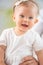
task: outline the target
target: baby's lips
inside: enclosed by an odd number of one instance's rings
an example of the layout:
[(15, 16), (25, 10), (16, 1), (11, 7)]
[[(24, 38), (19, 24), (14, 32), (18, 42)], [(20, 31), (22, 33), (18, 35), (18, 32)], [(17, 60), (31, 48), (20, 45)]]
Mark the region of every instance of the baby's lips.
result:
[(26, 24), (22, 24), (22, 26), (27, 27), (29, 26)]

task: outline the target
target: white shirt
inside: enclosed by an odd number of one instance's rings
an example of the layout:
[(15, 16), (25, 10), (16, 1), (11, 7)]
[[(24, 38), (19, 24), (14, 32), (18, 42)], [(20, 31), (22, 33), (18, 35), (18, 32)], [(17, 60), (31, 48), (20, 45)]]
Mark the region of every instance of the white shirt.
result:
[(6, 61), (8, 65), (19, 65), (19, 64), (24, 57), (27, 56), (33, 56), (33, 50), (38, 51), (42, 49), (43, 47), (43, 42), (39, 35), (34, 31), (32, 30), (28, 31), (24, 34), (20, 36), (17, 36), (13, 30), (13, 28), (9, 28), (11, 29), (7, 29), (3, 31), (0, 37), (0, 45), (4, 45), (7, 46), (5, 54), (5, 61)]

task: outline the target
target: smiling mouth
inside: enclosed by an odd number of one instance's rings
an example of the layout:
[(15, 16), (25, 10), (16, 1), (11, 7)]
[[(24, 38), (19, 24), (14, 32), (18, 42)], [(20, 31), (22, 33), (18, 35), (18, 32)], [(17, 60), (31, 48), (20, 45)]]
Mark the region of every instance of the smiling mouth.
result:
[(24, 27), (28, 27), (28, 25), (24, 24), (21, 25)]

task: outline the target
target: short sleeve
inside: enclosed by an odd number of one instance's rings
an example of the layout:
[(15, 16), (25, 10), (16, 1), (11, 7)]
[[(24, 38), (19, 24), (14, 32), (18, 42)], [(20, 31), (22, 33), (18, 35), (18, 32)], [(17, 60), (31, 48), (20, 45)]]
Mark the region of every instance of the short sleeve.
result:
[(4, 30), (0, 36), (0, 45), (5, 45), (6, 47), (6, 31)]
[(37, 34), (35, 37), (35, 40), (33, 45), (33, 49), (36, 51), (42, 50), (43, 48), (43, 39), (40, 37), (41, 36)]

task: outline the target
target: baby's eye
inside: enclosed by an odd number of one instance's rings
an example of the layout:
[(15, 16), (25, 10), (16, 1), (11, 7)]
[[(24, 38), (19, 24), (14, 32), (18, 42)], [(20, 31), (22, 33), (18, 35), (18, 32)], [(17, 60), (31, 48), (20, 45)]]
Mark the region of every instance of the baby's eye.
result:
[(29, 17), (29, 19), (33, 19), (33, 17)]
[(21, 15), (19, 16), (23, 18), (24, 16), (25, 15)]

